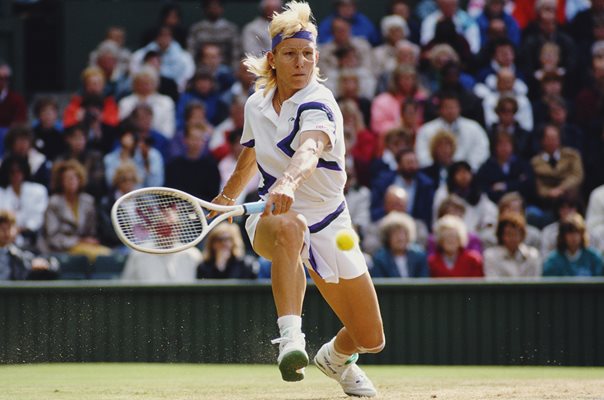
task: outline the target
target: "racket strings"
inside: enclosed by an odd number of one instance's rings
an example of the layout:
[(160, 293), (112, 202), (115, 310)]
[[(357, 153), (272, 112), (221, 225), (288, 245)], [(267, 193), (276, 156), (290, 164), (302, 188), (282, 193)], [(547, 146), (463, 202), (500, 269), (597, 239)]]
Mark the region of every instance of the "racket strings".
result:
[(205, 217), (192, 203), (182, 198), (176, 197), (171, 193), (163, 194), (159, 191), (134, 196), (121, 203), (117, 209), (117, 222), (126, 239), (138, 246), (147, 249), (169, 249), (183, 246), (197, 239), (203, 233)]

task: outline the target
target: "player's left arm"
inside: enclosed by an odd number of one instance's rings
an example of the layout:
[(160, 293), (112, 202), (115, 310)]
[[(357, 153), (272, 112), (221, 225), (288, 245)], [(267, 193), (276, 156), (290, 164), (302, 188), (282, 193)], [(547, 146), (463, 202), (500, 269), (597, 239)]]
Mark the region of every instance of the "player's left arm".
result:
[(271, 208), (274, 215), (285, 213), (289, 210), (294, 200), (294, 194), (296, 190), (316, 169), (319, 159), (324, 152), (330, 148), (331, 144), (330, 140), (327, 134), (323, 131), (313, 130), (300, 133), (300, 144), (283, 174), (277, 181), (269, 193), (267, 204), (263, 215), (271, 214)]

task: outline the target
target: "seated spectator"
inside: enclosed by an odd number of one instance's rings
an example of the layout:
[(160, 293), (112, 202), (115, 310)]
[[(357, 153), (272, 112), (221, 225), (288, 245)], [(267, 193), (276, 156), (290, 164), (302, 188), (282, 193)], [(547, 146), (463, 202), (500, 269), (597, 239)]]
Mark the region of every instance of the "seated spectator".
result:
[(602, 185), (593, 190), (590, 195), (586, 215), (586, 224), (592, 246), (604, 254), (604, 185)]
[(589, 247), (585, 226), (583, 218), (577, 213), (568, 215), (566, 219), (561, 222), (557, 243), (557, 249), (548, 256), (543, 265), (543, 275), (546, 276), (604, 276), (604, 268), (601, 255), (595, 250)]
[(479, 28), (474, 19), (470, 16), (458, 6), (458, 0), (436, 0), (438, 9), (430, 14), (422, 21), (420, 42), (422, 46), (426, 45), (434, 38), (436, 31), (436, 27), (439, 21), (448, 20), (453, 21), (456, 31), (466, 39), (472, 53), (475, 54), (480, 50), (480, 33)]
[(441, 130), (446, 130), (456, 135), (457, 147), (454, 157), (455, 161), (463, 160), (468, 162), (471, 166), (473, 170), (477, 170), (487, 159), (489, 155), (489, 148), (488, 137), (486, 133), (480, 125), (474, 121), (460, 116), (461, 107), (459, 99), (455, 95), (449, 94), (443, 94), (440, 100), (439, 109), (439, 118), (424, 124), (420, 129), (417, 136), (416, 148), (418, 160), (421, 167), (426, 167), (432, 164), (433, 161), (429, 151), (431, 139)]
[(333, 0), (334, 11), (325, 18), (318, 26), (318, 39), (320, 44), (330, 42), (333, 38), (331, 28), (333, 19), (340, 18), (349, 22), (351, 26), (352, 36), (364, 38), (373, 46), (379, 44), (379, 33), (369, 18), (357, 10), (356, 0)]
[(235, 77), (232, 67), (223, 63), (223, 55), (219, 45), (212, 43), (204, 43), (197, 51), (195, 59), (197, 68), (206, 68), (212, 76), (217, 87), (218, 92), (222, 95), (230, 89), (235, 82)]
[(153, 110), (153, 122), (152, 127), (167, 138), (170, 139), (174, 136), (175, 130), (175, 106), (173, 100), (169, 97), (158, 93), (159, 76), (156, 70), (152, 67), (147, 65), (140, 68), (140, 70), (133, 75), (133, 93), (119, 101), (119, 117), (123, 120), (131, 114), (138, 103), (147, 103)]
[[(116, 56), (116, 60), (110, 60), (115, 65), (110, 74), (106, 76), (110, 81), (119, 76), (124, 76), (128, 74), (131, 56), (132, 54), (130, 50), (125, 47), (126, 37), (126, 32), (124, 28), (117, 26), (108, 26), (104, 40), (98, 45), (96, 49), (91, 52), (89, 56), (89, 66), (96, 66), (105, 65), (106, 61), (100, 60), (105, 56), (104, 52), (106, 51), (107, 45), (113, 45), (117, 51), (112, 50), (111, 53), (112, 58)], [(116, 92), (111, 94), (115, 96)]]
[(394, 211), (390, 213), (380, 221), (380, 231), (382, 246), (373, 256), (373, 266), (370, 271), (372, 277), (407, 277), (411, 278), (428, 277), (429, 273), (426, 256), (423, 250), (418, 246), (411, 243), (415, 243), (415, 228), (413, 219), (406, 214)]
[(209, 149), (216, 160), (219, 161), (230, 152), (228, 140), (230, 134), (236, 130), (242, 130), (244, 125), (244, 113), (246, 97), (234, 97), (229, 107), (229, 116), (214, 129), (212, 133), (208, 131), (209, 143), (208, 142)]
[(47, 187), (50, 179), (50, 168), (51, 164), (44, 155), (36, 150), (33, 145), (34, 138), (32, 130), (27, 126), (15, 125), (9, 129), (4, 138), (4, 146), (5, 148), (4, 157), (11, 155), (23, 158), (27, 160), (30, 170), (30, 180), (43, 185)]
[[(561, 97), (563, 93), (563, 86), (564, 82), (563, 77), (556, 72), (549, 72), (543, 75), (539, 83), (539, 92), (536, 97), (532, 102), (532, 106), (534, 117), (534, 123), (536, 127), (540, 127), (549, 121), (549, 107), (550, 99), (557, 97)], [(593, 104), (589, 106), (593, 108)], [(589, 126), (590, 122), (586, 124)], [(584, 127), (587, 125), (581, 125)]]
[[(401, 187), (394, 185), (390, 185), (387, 189), (384, 195), (384, 208), (385, 216), (371, 224), (367, 225), (363, 231), (362, 243), (361, 247), (366, 254), (373, 255), (379, 248), (382, 244), (379, 228), (381, 221), (391, 213), (395, 212), (407, 214), (408, 195), (406, 191)], [(428, 237), (428, 229), (426, 223), (414, 217), (414, 223), (413, 242), (423, 249), (425, 247)]]
[(214, 126), (220, 124), (228, 115), (228, 105), (223, 102), (219, 92), (216, 87), (216, 83), (213, 78), (210, 72), (202, 68), (197, 71), (189, 83), (188, 90), (181, 95), (176, 109), (177, 129), (180, 130), (184, 129), (184, 116), (187, 105), (192, 101), (197, 101), (203, 103), (205, 108), (205, 115), (208, 121)]
[(513, 146), (513, 154), (528, 163), (536, 151), (536, 144), (531, 133), (522, 128), (515, 118), (518, 112), (519, 105), (515, 97), (504, 95), (499, 97), (497, 104), (494, 110), (497, 116), (497, 120), (488, 129), (491, 152), (492, 155), (495, 154), (495, 146), (496, 140), (502, 132), (510, 136)]
[(554, 42), (545, 42), (541, 48), (539, 54), (539, 66), (527, 80), (529, 87), (529, 95), (534, 99), (540, 96), (540, 84), (546, 74), (554, 74), (558, 76), (562, 83), (562, 88), (568, 90), (568, 81), (572, 79), (567, 75), (567, 71), (560, 65), (560, 47)]
[(359, 110), (356, 103), (352, 100), (339, 101), (340, 108), (342, 112), (344, 124), (344, 136), (346, 147), (346, 154), (354, 160), (354, 167), (358, 181), (361, 185), (370, 187), (371, 173), (370, 167), (371, 161), (375, 158), (379, 151), (379, 143), (377, 135), (367, 129), (362, 118), (362, 115)]
[[(143, 66), (149, 66), (155, 69), (159, 77), (159, 82), (157, 90), (158, 93), (169, 97), (177, 104), (180, 94), (177, 82), (173, 79), (161, 74), (161, 55), (158, 51), (150, 50), (145, 53), (143, 60)], [(129, 89), (132, 86), (130, 81), (129, 83)], [(131, 94), (131, 90), (128, 90), (128, 94)]]
[(428, 177), (419, 172), (418, 160), (413, 150), (409, 149), (401, 151), (397, 156), (398, 164), (398, 171), (383, 170), (375, 179), (372, 183), (372, 201), (371, 210), (372, 220), (376, 221), (385, 215), (384, 206), (384, 196), (388, 187), (393, 184), (403, 188), (409, 195), (407, 203), (407, 212), (415, 218), (422, 220), (426, 226), (431, 226), (432, 216), (431, 212), (434, 196), (434, 184)]
[(465, 249), (468, 240), (466, 226), (461, 218), (450, 215), (446, 215), (437, 221), (434, 229), (437, 246), (437, 251), (428, 257), (428, 263), (430, 271), (430, 276), (435, 278), (446, 277), (484, 277), (482, 256), (477, 252)]
[[(63, 121), (63, 125), (67, 128), (79, 123), (84, 123), (88, 125), (93, 116), (94, 117), (104, 125), (114, 127), (118, 125), (119, 121), (119, 113), (117, 104), (114, 97), (110, 95), (105, 95), (105, 89), (106, 79), (103, 70), (98, 67), (88, 67), (81, 73), (82, 85), (82, 93), (73, 95), (69, 103), (64, 110)], [(98, 109), (95, 115), (92, 115), (84, 101), (86, 98), (89, 102), (92, 98), (99, 99)]]
[(374, 63), (372, 70), (378, 79), (383, 73), (389, 73), (395, 69), (398, 63), (396, 54), (397, 50), (397, 43), (409, 37), (409, 28), (405, 19), (398, 15), (389, 15), (382, 18), (381, 23), (381, 30), (384, 40), (384, 44), (377, 46), (372, 50)]
[(150, 42), (143, 47), (135, 51), (132, 55), (130, 66), (130, 72), (134, 77), (139, 73), (143, 65), (143, 60), (148, 51), (155, 51), (161, 53), (161, 65), (160, 70), (162, 75), (172, 79), (177, 83), (180, 91), (183, 91), (188, 80), (193, 76), (195, 69), (195, 64), (191, 55), (185, 50), (181, 46), (178, 42), (174, 40), (172, 29), (167, 26), (162, 26), (156, 32), (156, 37)]
[(438, 117), (440, 103), (443, 96), (456, 96), (459, 100), (460, 108), (460, 115), (474, 121), (484, 127), (484, 113), (482, 103), (482, 99), (472, 92), (475, 85), (472, 77), (462, 72), (459, 63), (455, 61), (448, 61), (436, 71), (438, 83), (425, 108), (425, 120), (429, 121)]
[[(103, 96), (112, 96), (116, 101), (120, 99), (129, 92), (129, 66), (132, 52), (124, 47), (124, 42), (125, 38), (116, 37), (115, 40), (109, 39), (102, 41), (94, 52), (94, 58), (90, 60), (89, 67), (99, 68), (103, 73), (104, 81)], [(125, 35), (124, 31), (120, 28), (116, 28), (118, 29)], [(118, 32), (116, 36), (122, 35)]]
[(88, 194), (83, 192), (86, 182), (86, 174), (83, 166), (75, 160), (69, 160), (55, 163), (52, 173), (51, 187), (54, 194), (50, 197), (49, 204), (45, 214), (44, 223), (39, 242), (40, 249), (44, 252), (65, 252), (71, 254), (79, 254), (87, 256), (92, 263), (98, 255), (109, 255), (112, 250), (100, 244), (97, 238), (97, 216), (94, 198)]
[(244, 26), (241, 34), (242, 42), (242, 53), (252, 55), (255, 57), (259, 57), (266, 51), (272, 48), (271, 42), (271, 38), (269, 34), (269, 25), (275, 12), (280, 12), (282, 8), (282, 0), (260, 0), (259, 7), (260, 15)]
[(450, 19), (443, 19), (436, 23), (434, 36), (428, 43), (424, 45), (422, 49), (424, 53), (429, 53), (433, 47), (441, 45), (449, 45), (459, 57), (458, 63), (459, 63), (463, 70), (474, 70), (475, 58), (470, 48), (470, 45), (464, 36), (456, 31), (455, 23)]
[(349, 48), (355, 52), (358, 62), (358, 66), (363, 68), (368, 71), (373, 71), (373, 57), (371, 44), (365, 39), (361, 37), (354, 37), (351, 33), (351, 24), (346, 19), (339, 17), (335, 17), (332, 21), (331, 25), (332, 37), (334, 39), (325, 42), (319, 48), (321, 56), (319, 62), (319, 66), (322, 72), (327, 73), (340, 67), (338, 52), (345, 48)]
[(191, 54), (195, 54), (195, 50), (200, 48), (201, 43), (213, 43), (219, 45), (224, 58), (225, 65), (236, 65), (240, 58), (240, 45), (241, 37), (239, 33), (239, 29), (236, 24), (224, 18), (224, 5), (222, 0), (210, 0), (202, 2), (203, 12), (205, 18), (200, 21), (195, 23), (190, 27), (187, 39), (187, 49)]
[(105, 176), (107, 187), (111, 187), (114, 178), (115, 172), (120, 165), (124, 163), (134, 163), (137, 168), (137, 172), (141, 182), (142, 187), (162, 186), (164, 182), (164, 163), (161, 155), (158, 150), (150, 146), (152, 141), (152, 138), (141, 139), (135, 126), (127, 123), (122, 126), (119, 145), (110, 153), (103, 157), (103, 162), (105, 170)]
[(507, 213), (500, 216), (497, 227), (497, 246), (486, 249), (484, 253), (484, 268), (485, 276), (498, 278), (505, 277), (534, 277), (541, 276), (541, 262), (538, 250), (523, 243), (526, 236), (526, 223), (524, 218), (521, 214), (515, 213)]
[(162, 27), (169, 27), (172, 33), (174, 39), (183, 49), (186, 46), (187, 30), (182, 21), (182, 10), (180, 5), (174, 2), (167, 2), (161, 7), (157, 22), (153, 27), (146, 29), (143, 33), (141, 43), (144, 45), (151, 42), (156, 38), (158, 30)]
[(27, 120), (27, 105), (25, 100), (22, 95), (10, 88), (10, 80), (12, 76), (12, 70), (7, 63), (0, 61), (0, 135), (4, 133), (10, 127), (16, 123), (25, 123)]
[(577, 59), (576, 58), (575, 44), (570, 36), (563, 32), (556, 20), (555, 10), (556, 0), (537, 1), (536, 8), (537, 20), (523, 32), (523, 39), (519, 55), (521, 69), (527, 77), (533, 76), (534, 72), (538, 70), (540, 65), (541, 48), (548, 42), (553, 42), (560, 48), (560, 65), (566, 72), (567, 76), (574, 72)]
[(502, 19), (505, 25), (505, 32), (511, 43), (516, 47), (520, 45), (521, 33), (520, 27), (516, 21), (505, 9), (505, 0), (486, 0), (483, 11), (476, 19), (480, 31), (481, 47), (487, 46), (488, 36), (487, 34), (490, 22), (494, 19)]
[[(196, 125), (203, 126), (206, 133), (203, 138), (209, 138), (210, 141), (208, 151), (212, 149), (211, 144), (212, 139), (214, 136), (214, 128), (208, 121), (206, 117), (204, 104), (202, 102), (195, 100), (191, 100), (185, 108), (184, 117), (185, 124), (182, 129), (177, 130), (175, 137), (171, 140), (170, 147), (170, 159), (184, 155), (186, 152), (184, 141), (186, 127), (190, 125)], [(222, 122), (228, 123), (228, 119)], [(207, 151), (204, 147), (204, 153)], [(218, 143), (218, 138), (216, 138), (216, 139)], [(221, 145), (217, 145), (218, 148)]]
[(153, 128), (153, 109), (147, 103), (138, 103), (135, 107), (131, 114), (123, 123), (131, 124), (134, 130), (136, 130), (140, 140), (144, 141), (150, 139), (152, 143), (152, 147), (160, 153), (164, 162), (166, 162), (170, 157), (170, 147), (171, 143), (169, 139)]
[[(401, 125), (401, 108), (404, 102), (409, 99), (413, 99), (421, 104), (426, 101), (428, 96), (426, 91), (419, 85), (417, 73), (415, 67), (408, 65), (399, 65), (392, 73), (391, 81), (389, 91), (380, 94), (373, 99), (371, 109), (371, 129), (381, 137), (390, 129)], [(421, 105), (420, 110), (417, 114), (419, 126), (423, 123), (423, 107)]]
[(84, 128), (80, 123), (67, 129), (64, 134), (65, 140), (67, 147), (66, 151), (57, 157), (55, 162), (68, 160), (72, 159), (77, 161), (84, 166), (88, 179), (85, 188), (86, 193), (91, 194), (95, 199), (99, 199), (105, 194), (107, 189), (105, 183), (105, 173), (103, 161), (103, 154), (96, 149), (87, 147), (85, 132)]
[(336, 68), (326, 68), (320, 71), (325, 75), (326, 80), (323, 84), (334, 93), (339, 95), (338, 90), (338, 86), (341, 74), (345, 71), (351, 71), (364, 78), (359, 83), (359, 95), (368, 98), (373, 98), (376, 91), (376, 81), (371, 72), (371, 70), (361, 65), (358, 52), (353, 46), (344, 46), (336, 49), (334, 53), (337, 63)]
[(59, 113), (57, 101), (50, 97), (42, 97), (34, 104), (34, 115), (39, 123), (33, 127), (34, 139), (34, 147), (49, 160), (52, 161), (60, 154), (64, 152), (66, 147), (63, 136), (62, 124), (59, 123), (58, 118)]
[(560, 222), (566, 219), (570, 215), (576, 213), (582, 214), (583, 209), (582, 204), (578, 197), (570, 195), (564, 195), (555, 202), (554, 209), (554, 213), (555, 221), (549, 224), (542, 229), (542, 237), (540, 250), (542, 255), (546, 256), (556, 249), (557, 241), (559, 232)]
[(16, 223), (16, 217), (11, 211), (0, 209), (0, 281), (13, 280), (46, 280), (57, 279), (58, 275), (57, 271), (59, 266), (57, 260), (53, 257), (44, 258), (36, 256), (32, 253), (23, 249), (15, 243), (18, 231)]
[[(516, 77), (524, 81), (524, 77), (520, 71), (516, 67), (516, 47), (507, 37), (505, 38), (499, 39), (489, 44), (488, 49), (489, 53), (487, 62), (488, 64), (478, 71), (476, 78), (478, 82), (486, 83), (487, 80), (495, 80), (496, 75), (501, 68), (509, 68), (515, 73)], [(528, 90), (525, 84), (523, 89)]]
[(562, 145), (566, 147), (571, 147), (578, 151), (580, 154), (584, 154), (585, 149), (584, 144), (585, 141), (583, 131), (578, 126), (573, 123), (568, 121), (568, 114), (569, 112), (567, 102), (560, 96), (548, 98), (549, 118), (550, 122), (558, 127), (560, 134)]
[(113, 176), (113, 180), (109, 194), (101, 198), (99, 205), (98, 233), (101, 244), (113, 248), (119, 247), (129, 254), (128, 248), (124, 246), (118, 237), (113, 226), (111, 216), (111, 210), (116, 200), (122, 196), (137, 188), (140, 182), (136, 165), (130, 162), (124, 162), (117, 167)]
[[(220, 183), (220, 173), (216, 162), (212, 156), (207, 153), (205, 155), (203, 151), (207, 144), (206, 130), (204, 126), (196, 125), (190, 125), (186, 128), (184, 141), (186, 152), (183, 156), (177, 157), (173, 159), (166, 165), (165, 182), (166, 186), (184, 191), (194, 196), (207, 201), (211, 201), (219, 193)], [(191, 179), (191, 177), (198, 177), (203, 175), (203, 179)]]
[(584, 175), (580, 153), (573, 149), (568, 147), (562, 147), (559, 128), (552, 124), (546, 124), (543, 128), (541, 143), (541, 152), (532, 158), (531, 163), (535, 177), (537, 201), (543, 211), (551, 211), (554, 201), (566, 194), (579, 194)]
[[(452, 215), (462, 219), (464, 219), (466, 210), (466, 205), (465, 201), (453, 193), (445, 198), (438, 209), (437, 216), (437, 221), (446, 215)], [(464, 249), (473, 250), (482, 255), (483, 249), (481, 240), (476, 233), (467, 232), (467, 243)], [(434, 233), (431, 233), (428, 237), (426, 247), (426, 251), (428, 255), (436, 254), (437, 246)]]
[(117, 126), (112, 126), (107, 124), (102, 121), (103, 100), (101, 96), (95, 95), (87, 95), (82, 99), (81, 108), (84, 116), (81, 122), (78, 122), (84, 130), (87, 139), (87, 146), (98, 150), (103, 153), (111, 151), (115, 144), (117, 136)]
[(371, 100), (374, 96), (368, 97), (364, 97), (360, 91), (361, 80), (364, 78), (359, 73), (359, 71), (352, 69), (344, 69), (339, 72), (338, 79), (337, 100), (338, 102), (349, 101), (353, 101), (361, 114), (365, 126), (369, 128), (371, 121)]
[(532, 193), (531, 187), (533, 183), (530, 166), (527, 162), (516, 156), (513, 150), (513, 137), (506, 132), (500, 131), (494, 138), (494, 150), (491, 157), (481, 166), (476, 175), (476, 178), (481, 189), (489, 198), (492, 202), (497, 203), (502, 197), (506, 193), (517, 191), (527, 196)]
[[(498, 215), (501, 216), (510, 213), (516, 213), (524, 216), (526, 213), (525, 201), (521, 194), (517, 192), (510, 192), (501, 197), (498, 203)], [(540, 251), (542, 247), (542, 231), (536, 227), (532, 225), (525, 224), (525, 230), (526, 232), (524, 242), (527, 246), (534, 247)], [(492, 234), (488, 231), (483, 232), (481, 236), (482, 243), (485, 248), (490, 247), (497, 244), (496, 227), (494, 227)]]
[(38, 183), (29, 181), (31, 177), (29, 164), (25, 158), (15, 155), (10, 155), (2, 161), (0, 168), (0, 209), (11, 211), (15, 214), (16, 221), (17, 235), (15, 239), (17, 245), (20, 247), (34, 248), (36, 243), (37, 236), (42, 226), (44, 219), (44, 214), (48, 205), (48, 193), (46, 187)]
[(380, 150), (371, 163), (371, 182), (383, 171), (396, 171), (398, 167), (397, 155), (404, 150), (413, 148), (413, 141), (412, 134), (413, 133), (404, 128), (400, 127), (391, 129), (385, 133), (384, 140), (384, 148), (380, 156)]
[(508, 68), (501, 68), (496, 75), (496, 86), (492, 87), (482, 84), (478, 84), (475, 88), (475, 93), (483, 99), (484, 120), (486, 126), (490, 127), (498, 122), (498, 115), (495, 110), (499, 100), (504, 96), (514, 98), (518, 105), (518, 109), (514, 117), (516, 122), (525, 130), (530, 132), (533, 128), (533, 115), (530, 101), (526, 95), (520, 91), (516, 91), (514, 87), (523, 85), (516, 77), (513, 71)]
[(224, 104), (232, 104), (235, 98), (247, 98), (253, 94), (255, 90), (255, 75), (249, 72), (243, 61), (236, 66), (238, 67), (235, 76), (236, 80), (229, 90), (222, 94), (221, 99)]
[(456, 138), (453, 134), (446, 130), (441, 130), (435, 134), (430, 143), (430, 152), (433, 162), (430, 166), (424, 167), (420, 171), (430, 178), (433, 182), (435, 191), (441, 186), (447, 185), (446, 184), (448, 173), (448, 169), (453, 162), (453, 155), (455, 155), (457, 143)]
[(405, 20), (409, 27), (409, 32), (406, 36), (414, 43), (419, 43), (419, 39), (420, 33), (421, 22), (413, 12), (412, 14), (412, 3), (408, 0), (393, 0), (389, 2), (389, 7), (387, 11), (387, 15), (381, 19), (382, 21), (386, 18), (393, 15), (399, 16)]
[(448, 195), (455, 194), (464, 200), (466, 209), (464, 220), (466, 226), (469, 231), (480, 235), (483, 231), (491, 228), (496, 225), (497, 217), (497, 208), (487, 195), (481, 191), (477, 180), (474, 176), (470, 165), (464, 161), (456, 161), (449, 168), (446, 188), (442, 187), (437, 191), (434, 197), (434, 208), (435, 214), (444, 198)]
[(223, 222), (210, 231), (205, 241), (203, 252), (203, 259), (201, 263), (197, 268), (197, 279), (254, 279), (256, 276), (257, 263), (252, 256), (245, 256), (245, 249), (242, 238), (240, 229), (237, 225)]

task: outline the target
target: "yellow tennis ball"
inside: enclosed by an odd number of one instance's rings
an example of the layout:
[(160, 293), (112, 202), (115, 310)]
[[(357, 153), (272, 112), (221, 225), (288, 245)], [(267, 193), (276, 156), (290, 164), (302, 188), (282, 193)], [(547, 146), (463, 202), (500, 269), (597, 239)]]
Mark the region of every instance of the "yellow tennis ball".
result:
[(343, 229), (338, 231), (336, 235), (336, 241), (337, 247), (341, 250), (346, 251), (350, 250), (354, 247), (358, 240), (356, 233), (350, 229)]

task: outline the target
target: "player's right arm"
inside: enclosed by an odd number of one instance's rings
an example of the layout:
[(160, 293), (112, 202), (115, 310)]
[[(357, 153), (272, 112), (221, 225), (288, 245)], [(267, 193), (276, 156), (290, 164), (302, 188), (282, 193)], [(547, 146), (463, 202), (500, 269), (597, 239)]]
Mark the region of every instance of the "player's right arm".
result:
[(251, 179), (258, 173), (258, 169), (256, 161), (256, 156), (254, 148), (245, 147), (239, 157), (234, 171), (222, 191), (212, 202), (216, 204), (225, 205), (232, 205), (234, 202), (230, 200), (237, 198)]

